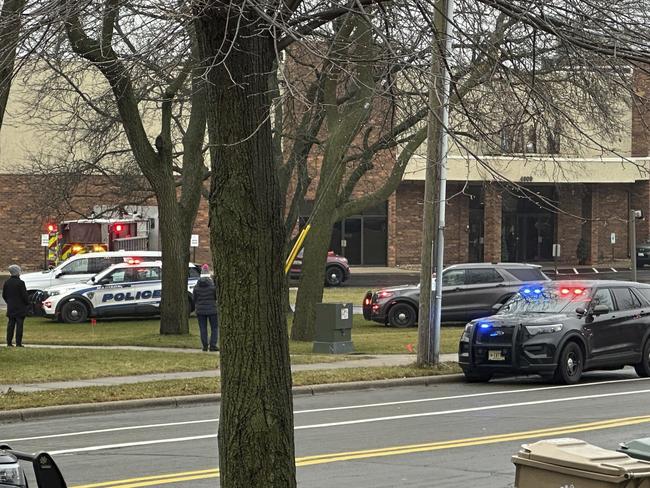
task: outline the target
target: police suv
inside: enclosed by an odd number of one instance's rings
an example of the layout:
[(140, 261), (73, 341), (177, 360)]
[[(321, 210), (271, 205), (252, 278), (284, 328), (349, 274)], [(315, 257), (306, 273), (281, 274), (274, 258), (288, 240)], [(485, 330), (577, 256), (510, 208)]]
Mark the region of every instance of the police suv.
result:
[[(158, 261), (152, 262), (141, 262), (137, 259), (114, 265), (96, 275), (86, 282), (62, 285), (49, 288), (44, 291), (42, 299), (42, 306), (45, 316), (68, 323), (82, 323), (90, 317), (143, 316), (158, 314), (161, 297), (162, 262)], [(190, 263), (188, 286), (188, 299), (192, 310), (192, 291), (200, 276), (200, 268)]]
[(492, 376), (502, 374), (539, 374), (565, 384), (577, 383), (584, 371), (599, 369), (619, 369), (629, 365), (634, 367), (638, 375), (644, 377), (650, 376), (650, 285), (633, 282), (598, 280), (569, 283), (543, 283), (524, 286), (492, 316), (471, 321), (466, 326), (459, 344), (459, 363), (468, 381), (488, 381)]

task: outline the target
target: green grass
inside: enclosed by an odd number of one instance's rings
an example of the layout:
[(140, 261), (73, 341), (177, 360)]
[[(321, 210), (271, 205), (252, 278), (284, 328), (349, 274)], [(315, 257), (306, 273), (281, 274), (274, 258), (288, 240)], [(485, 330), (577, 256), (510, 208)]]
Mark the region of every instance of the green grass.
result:
[[(361, 306), (365, 295), (370, 288), (350, 287), (341, 286), (343, 287), (327, 288), (324, 289), (323, 299), (323, 303), (352, 303), (356, 306)], [(289, 297), (290, 303), (295, 304), (297, 292), (297, 289), (291, 289)]]
[[(198, 348), (200, 344), (198, 326), (195, 318), (190, 319), (190, 334), (182, 336), (160, 336), (158, 320), (144, 320), (98, 321), (94, 327), (89, 324), (61, 324), (42, 318), (28, 318), (25, 323), (24, 342), (28, 344), (137, 346), (158, 347)], [(352, 337), (357, 354), (407, 354), (416, 348), (417, 340), (417, 328), (401, 329), (389, 328), (377, 323), (365, 321), (361, 315), (354, 315)], [(441, 353), (456, 352), (459, 338), (464, 328), (447, 326), (442, 329), (441, 342)], [(311, 354), (312, 343), (290, 341), (290, 354)], [(287, 320), (291, 327), (291, 317)]]
[[(0, 348), (0, 364), (2, 364), (2, 378), (0, 384), (23, 383), (34, 383), (56, 381), (81, 380), (112, 376), (122, 376), (157, 373), (201, 371), (218, 369), (218, 353), (192, 353), (156, 351), (106, 350), (96, 349)], [(307, 355), (305, 356), (292, 356), (292, 364), (307, 364), (333, 362), (352, 359), (361, 359), (363, 356), (341, 356)]]
[[(29, 393), (10, 392), (6, 394), (0, 394), (0, 410), (4, 411), (35, 407), (124, 400), (217, 393), (221, 390), (218, 378), (198, 378), (196, 379), (161, 381), (102, 387), (90, 387), (71, 389), (63, 389)], [(413, 366), (386, 367), (380, 368), (355, 368), (336, 370), (326, 370), (293, 373), (294, 386), (356, 381), (428, 376), (459, 373), (460, 369), (456, 364), (444, 363), (437, 368), (417, 368)]]

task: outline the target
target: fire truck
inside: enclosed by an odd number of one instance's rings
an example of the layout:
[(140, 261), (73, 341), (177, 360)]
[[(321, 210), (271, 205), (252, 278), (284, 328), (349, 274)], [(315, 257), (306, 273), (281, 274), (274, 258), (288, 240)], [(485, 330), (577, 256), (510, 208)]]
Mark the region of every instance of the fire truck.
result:
[(151, 221), (138, 215), (127, 215), (116, 218), (98, 218), (71, 220), (66, 220), (59, 223), (47, 223), (48, 243), (48, 264), (53, 266), (77, 254), (92, 252), (125, 250), (129, 251), (152, 250), (149, 235)]

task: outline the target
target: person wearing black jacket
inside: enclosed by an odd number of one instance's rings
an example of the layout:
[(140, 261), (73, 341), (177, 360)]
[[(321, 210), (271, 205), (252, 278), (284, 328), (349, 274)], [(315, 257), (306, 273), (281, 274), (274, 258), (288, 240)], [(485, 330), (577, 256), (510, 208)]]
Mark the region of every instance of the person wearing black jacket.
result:
[[(207, 265), (203, 265), (202, 275), (193, 289), (193, 298), (199, 326), (203, 352), (208, 350), (208, 346), (210, 351), (218, 351), (218, 322), (216, 292), (216, 286), (208, 274)], [(210, 324), (210, 336), (208, 342), (207, 324), (209, 320)]]
[(16, 337), (16, 347), (22, 347), (23, 325), (28, 310), (29, 300), (24, 282), (20, 278), (21, 270), (19, 266), (15, 265), (11, 265), (8, 269), (11, 276), (3, 285), (2, 297), (7, 305), (7, 315), (8, 319), (7, 332), (7, 346), (12, 348), (13, 344), (14, 332)]

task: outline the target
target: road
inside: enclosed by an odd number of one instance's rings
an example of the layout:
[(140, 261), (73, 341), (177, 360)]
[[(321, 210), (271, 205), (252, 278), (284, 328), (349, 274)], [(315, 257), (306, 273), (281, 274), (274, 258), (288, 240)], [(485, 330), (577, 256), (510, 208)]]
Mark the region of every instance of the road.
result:
[[(650, 435), (650, 379), (639, 379), (630, 368), (616, 372), (587, 374), (585, 382), (571, 387), (544, 384), (536, 378), (505, 379), (478, 385), (456, 383), (425, 387), (408, 387), (301, 396), (294, 398), (299, 485), (304, 488), (351, 487), (460, 487), (480, 486), (485, 488), (513, 486), (514, 470), (510, 457), (522, 443), (553, 437), (577, 437), (603, 447), (615, 449), (619, 442)], [(0, 436), (14, 448), (29, 451), (44, 449), (53, 452), (71, 487), (128, 487), (161, 486), (200, 487), (217, 486), (217, 447), (216, 437), (218, 405), (168, 409), (156, 409), (49, 419), (0, 426)]]

